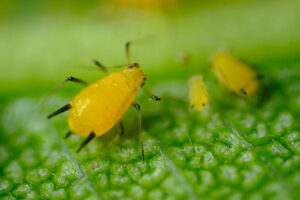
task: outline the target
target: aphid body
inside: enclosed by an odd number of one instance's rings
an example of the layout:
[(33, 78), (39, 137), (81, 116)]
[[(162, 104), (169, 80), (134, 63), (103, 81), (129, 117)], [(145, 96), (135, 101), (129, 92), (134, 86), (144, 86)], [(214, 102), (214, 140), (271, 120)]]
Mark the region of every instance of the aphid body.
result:
[(109, 130), (118, 122), (129, 107), (133, 102), (139, 90), (146, 80), (146, 77), (138, 64), (134, 64), (133, 67), (129, 67), (129, 68), (117, 73), (112, 73), (106, 77), (86, 87), (70, 102), (71, 108), (69, 111), (68, 122), (71, 131), (82, 136), (86, 137), (92, 132), (94, 132), (96, 136), (100, 136)]
[(238, 95), (243, 96), (248, 95), (252, 95), (256, 93), (258, 85), (258, 78), (256, 72), (253, 70), (247, 65), (229, 54), (225, 53), (219, 53), (213, 58), (212, 63), (213, 68), (219, 81), (226, 86), (233, 92)]
[[(127, 66), (128, 68), (120, 72), (112, 73), (94, 83), (89, 85), (79, 92), (69, 103), (47, 116), (48, 119), (66, 111), (69, 111), (68, 122), (70, 129), (64, 137), (67, 138), (74, 133), (86, 138), (77, 150), (77, 153), (94, 138), (102, 135), (112, 128), (118, 122), (120, 126), (120, 135), (124, 134), (124, 127), (121, 119), (125, 112), (126, 112), (130, 105), (134, 106), (138, 112), (139, 129), (142, 157), (144, 161), (144, 154), (142, 138), (142, 132), (141, 113), (139, 104), (133, 103), (133, 102), (136, 97), (139, 90), (144, 84), (147, 78), (137, 62), (130, 65), (130, 55), (129, 50), (130, 42), (127, 42), (125, 46), (129, 64), (114, 67), (122, 67)], [(86, 82), (74, 77), (70, 76), (57, 86), (53, 91), (54, 91), (64, 85), (67, 81), (79, 83), (86, 85)], [(108, 69), (96, 60), (92, 60), (97, 67), (103, 71), (108, 73)], [(150, 96), (154, 100), (159, 102), (160, 98), (154, 95), (149, 91), (143, 88), (146, 94)]]
[(198, 111), (200, 111), (205, 107), (208, 102), (208, 96), (206, 86), (202, 77), (203, 76), (197, 75), (195, 75), (190, 78), (188, 82), (189, 93), (189, 97), (190, 105), (195, 109)]

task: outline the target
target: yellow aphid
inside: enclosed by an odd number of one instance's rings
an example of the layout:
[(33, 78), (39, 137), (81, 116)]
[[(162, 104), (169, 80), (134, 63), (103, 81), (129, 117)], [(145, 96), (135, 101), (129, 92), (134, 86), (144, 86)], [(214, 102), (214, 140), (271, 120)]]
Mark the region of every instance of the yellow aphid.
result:
[(208, 96), (206, 88), (206, 86), (202, 77), (203, 76), (197, 75), (195, 75), (190, 78), (188, 82), (189, 90), (189, 97), (190, 105), (195, 109), (198, 111), (200, 111), (205, 107), (208, 102)]
[[(133, 102), (139, 90), (144, 84), (147, 79), (139, 64), (135, 63), (126, 65), (128, 68), (120, 72), (113, 73), (89, 85), (82, 90), (67, 104), (48, 116), (50, 118), (65, 111), (69, 110), (68, 122), (70, 130), (66, 135), (66, 138), (70, 136), (73, 132), (74, 133), (87, 138), (76, 151), (78, 152), (90, 141), (94, 138), (102, 135), (111, 129), (115, 124), (120, 123), (120, 133), (124, 133), (124, 128), (121, 119), (124, 114), (132, 104), (139, 112), (139, 130), (141, 135), (141, 123), (140, 106)], [(66, 81), (70, 81), (85, 84), (85, 82), (79, 79), (72, 77), (68, 77), (65, 81), (60, 84), (59, 87), (63, 85)], [(100, 64), (98, 61), (94, 60), (94, 63), (101, 69), (107, 73), (107, 68)], [(145, 92), (154, 100), (161, 100), (159, 98), (147, 91)], [(126, 43), (126, 49), (127, 55), (130, 63), (129, 48), (130, 43)]]
[(252, 95), (256, 93), (258, 85), (258, 78), (256, 72), (253, 70), (247, 65), (236, 58), (226, 53), (219, 53), (214, 57), (212, 61), (212, 65), (218, 79), (221, 83), (225, 85), (233, 92), (238, 95), (243, 96), (248, 95)]
[(100, 136), (112, 128), (120, 119), (132, 103), (142, 85), (144, 84), (146, 77), (141, 69), (137, 66), (136, 66), (117, 73), (113, 73), (106, 77), (92, 84), (85, 88), (70, 102), (71, 108), (69, 111), (68, 122), (71, 131), (80, 135), (86, 137), (92, 132), (94, 132), (96, 136)]

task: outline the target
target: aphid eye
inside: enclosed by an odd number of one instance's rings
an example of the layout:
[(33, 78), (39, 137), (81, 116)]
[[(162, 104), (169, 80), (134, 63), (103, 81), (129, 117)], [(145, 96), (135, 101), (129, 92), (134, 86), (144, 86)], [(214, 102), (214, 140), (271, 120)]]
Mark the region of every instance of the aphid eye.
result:
[(139, 64), (137, 63), (133, 63), (132, 65), (128, 66), (128, 69), (135, 68), (139, 68)]
[(133, 63), (133, 67), (139, 68), (139, 64), (137, 63)]

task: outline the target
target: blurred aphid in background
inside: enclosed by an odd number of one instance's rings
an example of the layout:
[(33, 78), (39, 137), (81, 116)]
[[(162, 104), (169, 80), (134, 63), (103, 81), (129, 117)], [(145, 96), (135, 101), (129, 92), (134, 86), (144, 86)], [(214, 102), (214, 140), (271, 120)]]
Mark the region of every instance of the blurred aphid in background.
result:
[(206, 86), (202, 76), (200, 75), (195, 75), (190, 78), (188, 82), (189, 94), (189, 100), (191, 107), (193, 107), (195, 110), (200, 111), (206, 106), (209, 100), (208, 101), (208, 96)]
[(237, 95), (242, 96), (254, 95), (257, 91), (258, 86), (259, 82), (259, 77), (253, 69), (249, 66), (238, 59), (227, 53), (222, 52), (214, 56), (212, 60), (212, 67), (216, 75), (218, 80), (230, 90)]

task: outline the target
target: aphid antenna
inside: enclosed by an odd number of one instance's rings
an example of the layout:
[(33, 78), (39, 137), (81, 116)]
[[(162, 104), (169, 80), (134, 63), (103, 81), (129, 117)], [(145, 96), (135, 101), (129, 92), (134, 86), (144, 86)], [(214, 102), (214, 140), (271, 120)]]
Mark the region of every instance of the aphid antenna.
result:
[(105, 66), (98, 61), (99, 60), (93, 59), (92, 62), (98, 67), (100, 67), (98, 68), (106, 73), (108, 73), (108, 69), (112, 68), (114, 69), (126, 67), (132, 67), (135, 65), (133, 64), (125, 64), (110, 66), (106, 67), (108, 66)]
[(122, 65), (117, 65), (109, 67), (111, 68), (117, 68), (127, 67), (131, 67), (135, 66), (132, 64), (124, 64)]
[(130, 49), (131, 45), (134, 44), (140, 43), (144, 41), (149, 40), (149, 38), (153, 37), (151, 36), (147, 36), (149, 37), (145, 37), (137, 40), (131, 41), (127, 41), (125, 44), (125, 50), (128, 63), (129, 64), (133, 63), (132, 62), (131, 58)]
[(132, 42), (131, 41), (127, 41), (129, 42), (126, 42), (125, 47), (126, 54), (128, 62), (129, 65), (131, 62), (130, 50), (130, 46)]

